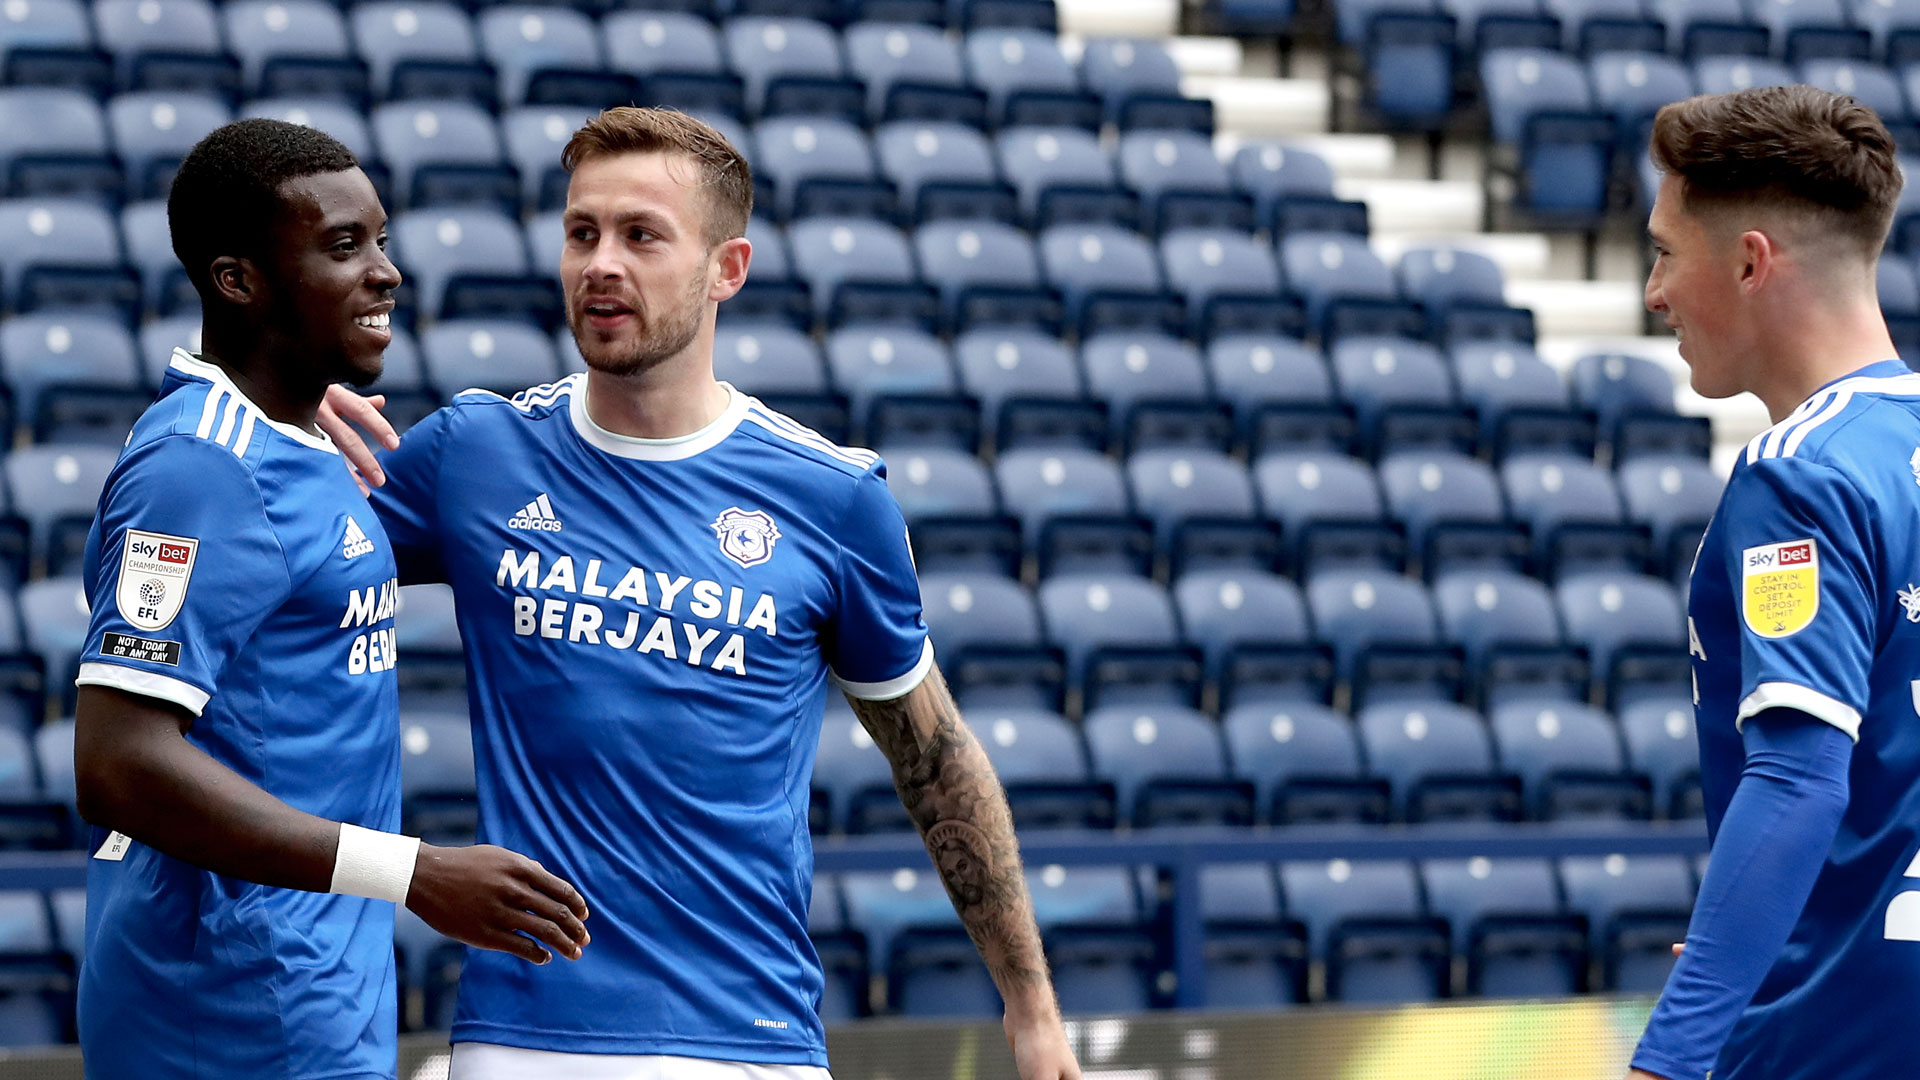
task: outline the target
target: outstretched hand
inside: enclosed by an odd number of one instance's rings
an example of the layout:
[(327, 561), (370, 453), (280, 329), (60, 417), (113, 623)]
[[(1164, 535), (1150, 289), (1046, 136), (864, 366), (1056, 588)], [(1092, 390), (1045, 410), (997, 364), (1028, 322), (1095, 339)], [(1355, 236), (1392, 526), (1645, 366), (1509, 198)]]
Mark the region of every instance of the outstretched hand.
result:
[(363, 494), (370, 494), (371, 488), (383, 485), (386, 479), (373, 450), (354, 425), (364, 428), (382, 446), (390, 450), (399, 447), (399, 437), (381, 411), (385, 403), (384, 395), (363, 396), (342, 385), (336, 384), (328, 388), (316, 415), (316, 424), (341, 450), (349, 470)]

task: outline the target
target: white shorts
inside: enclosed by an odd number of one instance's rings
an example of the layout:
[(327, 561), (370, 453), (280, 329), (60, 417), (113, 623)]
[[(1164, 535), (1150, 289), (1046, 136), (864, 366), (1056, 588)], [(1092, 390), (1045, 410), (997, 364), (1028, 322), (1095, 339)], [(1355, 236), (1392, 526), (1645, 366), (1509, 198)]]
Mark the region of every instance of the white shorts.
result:
[(672, 1080), (833, 1080), (825, 1067), (805, 1065), (771, 1065), (663, 1055), (580, 1054), (529, 1049), (474, 1042), (454, 1043), (448, 1080)]

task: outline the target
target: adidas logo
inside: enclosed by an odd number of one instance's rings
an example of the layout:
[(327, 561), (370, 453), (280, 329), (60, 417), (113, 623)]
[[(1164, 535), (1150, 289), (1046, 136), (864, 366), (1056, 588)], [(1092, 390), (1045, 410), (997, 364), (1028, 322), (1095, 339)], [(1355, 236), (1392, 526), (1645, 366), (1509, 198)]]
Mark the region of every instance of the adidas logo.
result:
[(374, 550), (374, 545), (354, 518), (349, 517), (343, 539), (343, 555), (348, 560), (370, 553)]
[(550, 532), (558, 532), (562, 530), (562, 524), (555, 515), (546, 492), (542, 494), (513, 515), (508, 524), (509, 529)]

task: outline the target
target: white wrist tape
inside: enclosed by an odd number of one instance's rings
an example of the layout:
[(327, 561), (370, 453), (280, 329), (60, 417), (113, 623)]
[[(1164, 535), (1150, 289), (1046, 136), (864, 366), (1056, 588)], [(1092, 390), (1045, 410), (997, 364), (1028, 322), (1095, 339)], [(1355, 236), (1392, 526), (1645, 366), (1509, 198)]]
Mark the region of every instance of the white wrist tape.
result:
[(419, 838), (371, 830), (342, 822), (339, 836), (330, 892), (391, 901), (397, 904), (405, 904), (421, 842)]

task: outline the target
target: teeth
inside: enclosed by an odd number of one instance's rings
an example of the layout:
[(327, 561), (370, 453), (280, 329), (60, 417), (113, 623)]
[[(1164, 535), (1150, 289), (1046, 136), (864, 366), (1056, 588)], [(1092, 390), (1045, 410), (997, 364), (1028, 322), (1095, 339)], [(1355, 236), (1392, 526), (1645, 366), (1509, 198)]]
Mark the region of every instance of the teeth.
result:
[(377, 315), (356, 317), (354, 321), (359, 326), (378, 329), (386, 329), (389, 325), (390, 315), (385, 313)]

